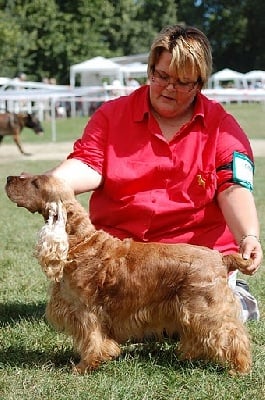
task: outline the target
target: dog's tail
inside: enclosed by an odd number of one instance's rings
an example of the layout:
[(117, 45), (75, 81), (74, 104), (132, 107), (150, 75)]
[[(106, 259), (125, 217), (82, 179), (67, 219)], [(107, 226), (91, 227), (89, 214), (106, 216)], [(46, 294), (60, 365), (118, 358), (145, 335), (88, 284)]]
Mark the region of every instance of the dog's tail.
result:
[(250, 259), (247, 260), (243, 258), (241, 254), (230, 254), (228, 255), (224, 255), (222, 256), (222, 260), (224, 265), (227, 266), (228, 271), (234, 271), (237, 269), (239, 270), (244, 269), (252, 264), (252, 260)]

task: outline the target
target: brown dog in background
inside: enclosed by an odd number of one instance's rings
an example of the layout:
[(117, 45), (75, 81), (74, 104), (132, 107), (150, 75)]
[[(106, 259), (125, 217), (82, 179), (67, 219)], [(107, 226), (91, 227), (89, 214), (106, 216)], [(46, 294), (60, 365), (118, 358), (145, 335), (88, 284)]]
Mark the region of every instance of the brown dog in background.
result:
[(215, 362), (230, 368), (232, 373), (248, 373), (251, 368), (251, 356), (249, 338), (240, 316), (241, 311), (239, 302), (228, 285), (227, 278), (228, 270), (240, 267), (245, 261), (238, 255), (223, 256), (217, 252), (204, 247), (181, 244), (138, 243), (130, 239), (120, 240), (101, 230), (97, 231), (91, 223), (88, 214), (76, 199), (71, 188), (61, 181), (51, 176), (38, 175), (27, 177), (14, 176), (7, 178), (6, 191), (9, 198), (20, 207), (42, 214), (46, 223), (40, 232), (36, 250), (36, 256), (46, 275), (53, 281), (51, 293), (46, 310), (47, 320), (58, 330), (64, 332), (72, 337), (75, 348), (81, 359), (75, 370), (80, 373), (95, 369), (104, 361), (117, 357), (120, 353), (120, 345), (130, 339), (139, 341), (152, 334), (161, 339), (164, 333), (170, 335), (177, 334), (180, 339), (178, 345), (178, 353), (182, 359), (194, 360), (199, 359)]
[(17, 114), (8, 112), (4, 113), (0, 113), (0, 145), (3, 140), (4, 136), (11, 135), (19, 150), (21, 154), (26, 155), (30, 155), (30, 153), (26, 153), (22, 147), (21, 142), (21, 133), (24, 127), (32, 129), (36, 134), (41, 135), (43, 134), (43, 128), (38, 118), (33, 114), (28, 114), (21, 113)]

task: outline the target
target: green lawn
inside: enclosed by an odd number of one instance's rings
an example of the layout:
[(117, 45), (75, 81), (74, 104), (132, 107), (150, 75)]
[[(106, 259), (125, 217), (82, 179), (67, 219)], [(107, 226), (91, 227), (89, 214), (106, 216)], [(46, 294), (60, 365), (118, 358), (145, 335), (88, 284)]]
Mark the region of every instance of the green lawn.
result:
[[(249, 137), (250, 138), (265, 138), (265, 103), (233, 103), (225, 105), (225, 108), (235, 116)], [(56, 142), (73, 141), (81, 135), (88, 118), (86, 117), (78, 117), (74, 118), (60, 118), (56, 119)], [(43, 125), (45, 132), (44, 136), (41, 137), (36, 135), (29, 129), (25, 128), (22, 133), (22, 141), (26, 143), (28, 142), (35, 143), (46, 143), (52, 141), (52, 125), (51, 121), (44, 121)], [(11, 143), (12, 139), (6, 136), (4, 139), (4, 143)]]
[(265, 103), (233, 103), (225, 105), (225, 108), (233, 115), (234, 115), (247, 134), (251, 139), (255, 138), (260, 139), (265, 139)]
[[(265, 376), (264, 372), (265, 358), (265, 293), (264, 289), (265, 279), (265, 272), (261, 269), (255, 277), (247, 278), (252, 291), (259, 301), (261, 312), (261, 322), (247, 323), (252, 341), (254, 362), (253, 371), (250, 375), (241, 377), (231, 377), (224, 371), (214, 365), (205, 365), (199, 362), (194, 363), (180, 362), (174, 354), (174, 345), (169, 342), (162, 344), (146, 344), (141, 347), (133, 346), (125, 348), (122, 356), (115, 361), (103, 365), (97, 372), (84, 376), (73, 375), (71, 371), (71, 362), (77, 359), (72, 349), (70, 340), (57, 333), (46, 324), (44, 317), (45, 304), (47, 296), (48, 284), (46, 279), (32, 254), (37, 232), (42, 225), (42, 218), (38, 215), (32, 215), (24, 209), (18, 209), (8, 199), (3, 189), (7, 175), (18, 174), (23, 170), (39, 173), (53, 166), (54, 162), (40, 162), (25, 160), (6, 165), (0, 165), (0, 182), (2, 189), (0, 193), (0, 244), (0, 400), (69, 400), (73, 399), (88, 400), (245, 400), (265, 400)], [(262, 229), (261, 239), (265, 240), (265, 190), (264, 181), (265, 159), (258, 158), (255, 181), (256, 185), (255, 195)], [(87, 195), (83, 195), (79, 198), (83, 204), (87, 203)]]

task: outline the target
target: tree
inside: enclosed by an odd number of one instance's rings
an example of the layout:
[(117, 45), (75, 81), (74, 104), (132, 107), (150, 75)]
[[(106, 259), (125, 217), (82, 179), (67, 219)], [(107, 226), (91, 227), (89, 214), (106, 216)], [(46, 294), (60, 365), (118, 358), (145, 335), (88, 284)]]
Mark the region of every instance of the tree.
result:
[(253, 69), (265, 69), (265, 55), (263, 48), (265, 4), (264, 0), (201, 0), (39, 0), (0, 0), (0, 31), (1, 39), (0, 54), (1, 68), (0, 75), (12, 77), (19, 72), (25, 72), (31, 80), (39, 80), (45, 77), (56, 77), (58, 83), (69, 84), (69, 73), (71, 65), (99, 55), (107, 57), (130, 55), (148, 52), (154, 37), (164, 26), (181, 22), (198, 27), (206, 33), (212, 45), (215, 70), (228, 67), (244, 72)]
[(202, 30), (204, 29), (205, 14), (206, 6), (204, 1), (200, 0), (176, 0), (177, 13), (179, 21), (187, 25), (194, 26)]
[(236, 0), (210, 0), (206, 1), (200, 0), (193, 1), (189, 0), (181, 0), (177, 2), (179, 15), (183, 20), (189, 24), (194, 25), (203, 30), (210, 40), (213, 52), (213, 68), (216, 70), (228, 67), (239, 71), (244, 69), (243, 65), (244, 51), (241, 45), (244, 40), (246, 32), (247, 19), (244, 13), (245, 0), (239, 2)]
[(264, 0), (247, 0), (244, 10), (247, 19), (246, 32), (243, 44), (241, 46), (244, 52), (244, 67), (245, 71), (257, 69), (265, 70), (265, 53), (264, 48), (265, 26), (265, 21), (264, 17), (265, 13), (265, 4)]
[(132, 31), (132, 35), (130, 37), (130, 50), (132, 54), (144, 52), (148, 52), (151, 44), (154, 38), (163, 27), (167, 25), (173, 25), (177, 23), (177, 8), (174, 0), (140, 0), (136, 3), (138, 4), (138, 9), (136, 19), (137, 24), (135, 28), (135, 32)]
[(23, 71), (24, 67), (24, 60), (26, 60), (28, 56), (28, 50), (27, 41), (25, 45), (24, 42), (25, 38), (23, 35), (17, 22), (17, 16), (15, 15), (10, 16), (6, 10), (0, 10), (0, 35), (1, 39), (0, 54), (0, 63), (1, 67), (0, 74), (2, 76), (14, 77), (19, 71)]
[(176, 4), (178, 8), (178, 14), (179, 18), (189, 24), (194, 25), (203, 30), (207, 35), (211, 43), (213, 49), (214, 69), (221, 69), (228, 66), (241, 72), (246, 72), (252, 69), (265, 69), (265, 55), (264, 48), (265, 22), (264, 18), (265, 12), (265, 4), (264, 0), (242, 0), (239, 2), (235, 0), (176, 0)]

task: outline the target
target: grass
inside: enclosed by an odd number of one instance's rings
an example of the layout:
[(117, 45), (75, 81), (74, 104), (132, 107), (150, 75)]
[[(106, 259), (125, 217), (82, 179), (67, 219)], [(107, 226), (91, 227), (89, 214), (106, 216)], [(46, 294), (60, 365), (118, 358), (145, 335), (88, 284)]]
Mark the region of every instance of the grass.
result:
[(226, 110), (236, 117), (236, 118), (249, 137), (249, 138), (254, 139), (252, 138), (259, 139), (265, 139), (265, 103), (259, 102), (261, 103), (233, 103), (225, 105)]
[[(250, 138), (265, 139), (265, 103), (232, 103), (225, 105), (225, 108), (238, 119), (238, 121)], [(69, 141), (71, 142), (81, 136), (84, 127), (88, 119), (87, 117), (63, 118), (56, 119), (56, 142), (60, 143), (61, 142)], [(52, 128), (51, 121), (44, 121), (43, 126), (45, 132), (44, 136), (40, 137), (32, 133), (30, 129), (26, 128), (23, 130), (22, 137), (22, 141), (26, 143), (28, 142), (33, 143), (46, 143), (52, 141)], [(13, 138), (6, 136), (4, 139), (4, 143), (11, 143)]]
[[(104, 365), (97, 372), (84, 376), (74, 376), (71, 371), (71, 362), (76, 361), (76, 356), (73, 352), (70, 339), (56, 332), (46, 324), (44, 314), (48, 285), (46, 278), (32, 255), (36, 233), (42, 225), (42, 218), (38, 215), (31, 215), (24, 209), (18, 209), (8, 200), (3, 189), (0, 193), (0, 219), (1, 223), (0, 236), (1, 249), (0, 254), (0, 400), (7, 400), (69, 400), (73, 399), (88, 400), (223, 400), (231, 399), (236, 400), (250, 399), (263, 400), (265, 396), (265, 377), (264, 373), (265, 355), (265, 294), (264, 290), (265, 272), (261, 269), (255, 277), (250, 278), (246, 277), (253, 293), (258, 299), (261, 311), (261, 321), (248, 323), (253, 345), (253, 357), (254, 361), (253, 372), (247, 376), (231, 378), (225, 371), (214, 365), (205, 365), (200, 362), (192, 363), (179, 361), (174, 352), (174, 345), (168, 341), (162, 344), (151, 343), (140, 346), (128, 346), (120, 358)], [(0, 164), (0, 184), (4, 189), (6, 175), (18, 174), (21, 170), (38, 173), (51, 167), (56, 163), (51, 161), (40, 162), (25, 160), (6, 165)], [(261, 238), (265, 240), (265, 193), (264, 178), (265, 158), (257, 159), (255, 195), (262, 229)], [(82, 195), (79, 200), (86, 206), (88, 195)]]

